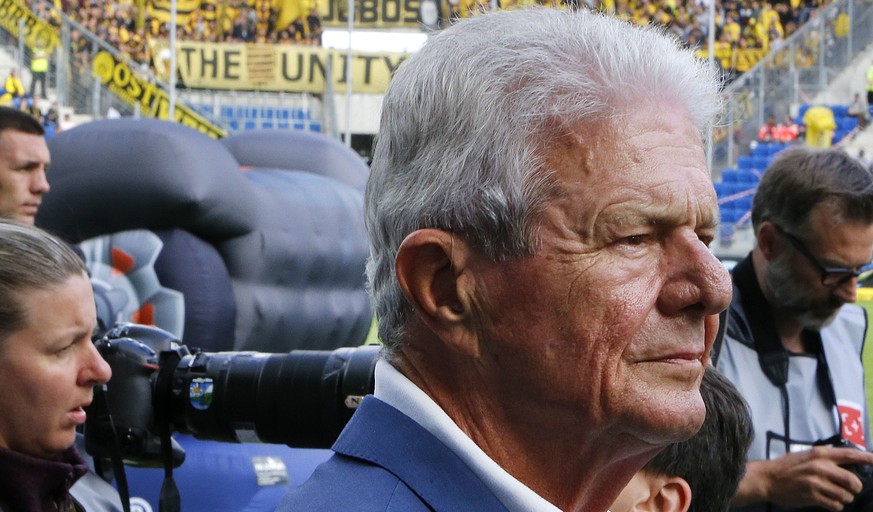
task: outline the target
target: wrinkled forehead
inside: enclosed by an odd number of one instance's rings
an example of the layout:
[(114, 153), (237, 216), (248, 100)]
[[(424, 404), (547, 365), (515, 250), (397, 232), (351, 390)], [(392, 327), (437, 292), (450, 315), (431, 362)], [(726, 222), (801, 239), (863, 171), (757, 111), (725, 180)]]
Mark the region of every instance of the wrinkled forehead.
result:
[(665, 108), (657, 108), (647, 111), (633, 112), (597, 123), (579, 123), (544, 146), (545, 172), (550, 173), (560, 195), (577, 204), (579, 215), (596, 216), (601, 210), (618, 208), (624, 205), (651, 210), (685, 207), (690, 215), (715, 216), (717, 212), (717, 202), (707, 166), (704, 145), (697, 129), (689, 118), (680, 111), (671, 111)]

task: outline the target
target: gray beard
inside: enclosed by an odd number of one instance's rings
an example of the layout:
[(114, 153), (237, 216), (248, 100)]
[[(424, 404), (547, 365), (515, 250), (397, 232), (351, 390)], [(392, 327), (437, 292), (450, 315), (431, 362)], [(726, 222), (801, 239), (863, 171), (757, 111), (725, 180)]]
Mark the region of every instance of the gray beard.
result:
[(830, 293), (822, 298), (810, 297), (809, 287), (800, 282), (788, 263), (787, 258), (780, 255), (769, 264), (765, 271), (765, 276), (774, 300), (773, 306), (788, 312), (806, 329), (818, 331), (833, 322), (843, 302), (836, 298)]

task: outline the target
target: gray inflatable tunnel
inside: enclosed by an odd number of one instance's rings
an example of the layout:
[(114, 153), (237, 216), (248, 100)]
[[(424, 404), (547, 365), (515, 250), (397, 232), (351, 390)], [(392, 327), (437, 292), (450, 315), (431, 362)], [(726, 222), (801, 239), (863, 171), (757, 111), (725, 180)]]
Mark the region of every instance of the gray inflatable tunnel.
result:
[[(52, 163), (49, 176), (51, 187), (39, 211), (36, 224), (86, 248), (85, 255), (113, 268), (112, 275), (127, 276), (129, 284), (103, 286), (111, 291), (98, 304), (106, 303), (113, 320), (152, 323), (162, 328), (175, 323), (162, 321), (161, 315), (184, 315), (181, 341), (204, 351), (241, 350), (284, 352), (300, 349), (323, 350), (363, 344), (371, 325), (372, 312), (365, 286), (364, 268), (368, 250), (363, 223), (363, 188), (369, 169), (354, 151), (320, 134), (286, 131), (249, 132), (218, 141), (183, 125), (159, 120), (125, 118), (90, 122), (59, 133), (49, 141)], [(122, 246), (144, 238), (123, 234), (147, 230), (158, 252)], [(184, 307), (169, 307), (177, 291)], [(125, 287), (124, 298), (111, 290)]]

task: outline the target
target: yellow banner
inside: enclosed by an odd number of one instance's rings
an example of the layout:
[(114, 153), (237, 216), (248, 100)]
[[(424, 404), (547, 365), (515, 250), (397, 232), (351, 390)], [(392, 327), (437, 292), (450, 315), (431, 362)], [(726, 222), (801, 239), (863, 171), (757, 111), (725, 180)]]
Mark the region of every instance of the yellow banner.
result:
[[(132, 71), (126, 63), (116, 58), (108, 52), (100, 51), (94, 58), (92, 65), (94, 75), (112, 92), (132, 106), (139, 104), (143, 115), (165, 120), (169, 119), (169, 98), (167, 92), (158, 86), (142, 78)], [(176, 122), (196, 129), (214, 138), (220, 138), (225, 136), (225, 132), (198, 114), (187, 106), (176, 104), (174, 110)]]
[[(420, 29), (419, 14), (420, 0), (356, 0), (355, 7), (355, 27), (362, 28), (395, 28), (400, 27)], [(323, 27), (348, 27), (348, 0), (317, 0), (318, 10)]]
[[(162, 23), (169, 23), (171, 19), (172, 0), (150, 0), (147, 4), (148, 10), (152, 17), (157, 19)], [(176, 0), (176, 18), (177, 24), (183, 25), (188, 23), (191, 15), (200, 8), (201, 0)]]
[[(187, 42), (177, 42), (177, 62), (180, 75), (186, 87), (229, 90), (255, 90), (281, 92), (313, 93), (320, 94), (325, 92), (328, 69), (332, 69), (334, 90), (344, 92), (346, 85), (346, 52), (298, 45), (263, 45), (226, 43), (222, 44)], [(352, 52), (352, 90), (356, 93), (384, 93), (394, 71), (410, 55), (404, 53)]]
[(23, 19), (24, 37), (25, 43), (29, 48), (34, 48), (39, 44), (45, 48), (51, 50), (58, 44), (59, 40), (55, 27), (37, 17), (26, 5), (15, 0), (0, 0), (0, 25), (15, 37), (20, 38), (19, 27), (19, 21)]

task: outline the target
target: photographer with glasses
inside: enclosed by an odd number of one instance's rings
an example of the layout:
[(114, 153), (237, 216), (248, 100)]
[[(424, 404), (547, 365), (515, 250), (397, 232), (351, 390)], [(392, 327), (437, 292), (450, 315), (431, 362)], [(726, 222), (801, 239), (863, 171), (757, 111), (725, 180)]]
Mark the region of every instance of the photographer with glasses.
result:
[(733, 382), (750, 405), (755, 432), (746, 472), (732, 504), (748, 511), (779, 511), (811, 506), (815, 510), (867, 510), (873, 503), (866, 490), (873, 459), (864, 378), (861, 356), (867, 321), (864, 309), (854, 305), (858, 283), (873, 274), (873, 174), (841, 150), (816, 150), (800, 147), (782, 152), (764, 174), (753, 202), (752, 220), (757, 246), (733, 271), (734, 290), (723, 345), (714, 348), (715, 365)]

